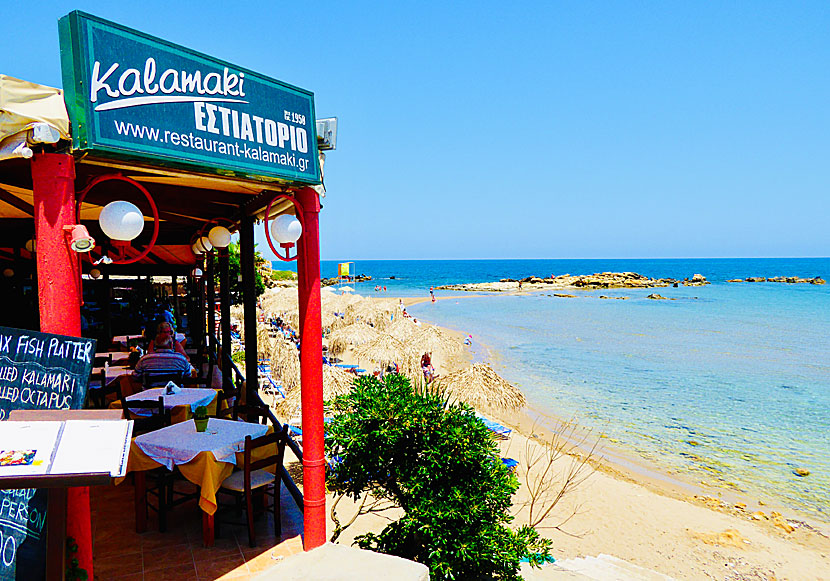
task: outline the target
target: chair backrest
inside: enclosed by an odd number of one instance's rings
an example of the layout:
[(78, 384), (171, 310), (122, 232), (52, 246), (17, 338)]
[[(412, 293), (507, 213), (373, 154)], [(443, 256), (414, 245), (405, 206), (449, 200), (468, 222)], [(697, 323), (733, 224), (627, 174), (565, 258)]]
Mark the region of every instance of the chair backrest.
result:
[[(165, 427), (171, 425), (171, 414), (164, 406), (164, 398), (160, 396), (157, 400), (122, 400), (122, 405), (126, 419), (134, 421), (134, 433), (144, 433)], [(149, 416), (140, 415), (135, 412), (145, 410), (149, 412)]]
[(247, 405), (239, 404), (237, 399), (233, 406), (220, 410), (217, 404), (217, 418), (230, 419), (237, 421), (242, 420), (249, 423), (256, 423), (267, 424), (268, 419), (266, 407), (257, 405)]
[[(228, 387), (229, 388), (224, 388), (218, 391), (217, 399), (216, 414), (216, 418), (227, 417), (228, 413), (224, 411), (231, 408), (239, 401), (241, 393), (239, 389)], [(223, 409), (223, 402), (225, 406)]]
[(155, 387), (164, 386), (170, 381), (172, 381), (178, 385), (182, 384), (183, 373), (179, 371), (174, 372), (154, 372), (156, 373), (145, 372), (142, 377), (143, 386), (145, 390)]
[[(282, 429), (261, 437), (254, 439), (250, 436), (246, 436), (244, 451), (244, 480), (246, 489), (250, 489), (250, 475), (252, 471), (263, 469), (269, 466), (276, 465), (275, 478), (280, 478), (280, 469), (283, 465), (283, 462), (288, 435), (288, 425), (283, 425)], [(264, 448), (269, 446), (273, 446), (273, 452), (263, 458), (256, 460), (252, 460), (253, 451), (260, 448)]]
[(112, 353), (108, 353), (104, 355), (98, 355), (94, 356), (93, 367), (101, 367), (107, 364), (112, 364)]
[(89, 397), (96, 408), (103, 409), (107, 408), (109, 404), (108, 400), (110, 395), (114, 395), (113, 400), (123, 400), (120, 381), (119, 379), (113, 380), (108, 386), (106, 383), (106, 374), (103, 370), (96, 374), (102, 387), (88, 390)]

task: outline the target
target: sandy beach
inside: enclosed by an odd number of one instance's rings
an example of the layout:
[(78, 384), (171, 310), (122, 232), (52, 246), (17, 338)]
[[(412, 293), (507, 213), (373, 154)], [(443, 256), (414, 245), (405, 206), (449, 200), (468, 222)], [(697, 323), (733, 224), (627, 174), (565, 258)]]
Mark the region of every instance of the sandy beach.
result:
[[(736, 493), (686, 481), (610, 447), (607, 441), (588, 437), (581, 450), (598, 440), (599, 448), (592, 457), (590, 475), (557, 503), (553, 511), (538, 526), (540, 531), (554, 541), (554, 556), (559, 559), (608, 554), (678, 579), (769, 580), (811, 580), (830, 579), (830, 525), (781, 507), (772, 499), (746, 498)], [(515, 525), (527, 523), (528, 479), (533, 480), (538, 470), (528, 470), (528, 457), (538, 457), (555, 435), (539, 421), (537, 412), (526, 409), (516, 413), (493, 410), (479, 410), (515, 430), (508, 441), (499, 442), (503, 455), (519, 461), (518, 476), (523, 484), (514, 498)], [(339, 542), (350, 542), (356, 534), (385, 527), (386, 519), (370, 515), (363, 516), (340, 537)], [(550, 489), (557, 490), (575, 457), (566, 455), (556, 461)], [(469, 364), (470, 351), (465, 349), (459, 359), (439, 363), (438, 373), (453, 371)], [(355, 508), (345, 498), (337, 505), (341, 520)], [(407, 307), (430, 298), (400, 298)], [(436, 300), (458, 300), (472, 296), (438, 296)], [(447, 329), (462, 341), (463, 333)], [(546, 425), (556, 424), (557, 418), (552, 418)]]
[[(502, 456), (518, 460), (517, 474), (522, 485), (513, 500), (514, 525), (528, 523), (531, 486), (542, 471), (538, 464), (552, 444), (571, 454), (561, 454), (552, 464), (543, 486), (549, 495), (557, 494), (573, 464), (591, 455), (578, 477), (579, 483), (563, 496), (537, 528), (554, 542), (553, 555), (559, 560), (606, 554), (678, 579), (766, 580), (830, 580), (830, 525), (781, 506), (772, 498), (751, 498), (683, 478), (616, 449), (610, 441), (577, 430), (568, 437), (556, 434), (560, 419), (532, 408), (511, 412), (495, 409), (478, 410), (514, 430), (509, 439), (498, 442)], [(381, 530), (395, 514), (362, 515), (342, 533), (337, 542), (350, 544), (358, 534)], [(434, 359), (438, 376), (467, 367), (473, 358), (469, 348), (446, 360)], [(347, 499), (340, 499), (335, 510), (341, 523), (350, 520), (358, 505)], [(401, 302), (407, 306), (431, 300), (427, 298), (371, 297), (372, 301)], [(365, 365), (348, 350), (340, 356), (344, 362)], [(292, 474), (301, 482), (301, 465), (287, 460)], [(443, 329), (461, 343), (465, 335), (459, 330)], [(328, 497), (329, 535), (334, 529), (330, 511), (335, 499)], [(456, 296), (436, 297), (439, 301), (469, 298), (472, 292)], [(543, 496), (536, 499), (537, 507), (551, 505)], [(486, 346), (477, 345), (479, 353), (488, 353)]]

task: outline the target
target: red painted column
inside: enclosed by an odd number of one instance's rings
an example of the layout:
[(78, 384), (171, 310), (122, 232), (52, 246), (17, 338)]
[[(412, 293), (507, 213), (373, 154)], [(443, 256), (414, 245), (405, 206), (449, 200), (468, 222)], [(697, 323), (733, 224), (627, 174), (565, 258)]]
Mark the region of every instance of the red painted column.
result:
[(302, 403), (304, 508), (304, 529), (305, 549), (310, 550), (326, 543), (326, 518), (322, 362), (320, 255), (319, 244), (319, 216), (320, 206), (318, 193), (310, 188), (304, 188), (296, 193), (296, 199), (303, 208), (303, 218), (304, 230), (298, 244), (298, 288), (301, 334), (301, 351), (300, 355)]
[[(75, 224), (74, 158), (70, 155), (49, 153), (35, 155), (32, 160), (33, 198), (36, 237), (38, 245), (36, 253), (40, 320), (41, 331), (72, 336), (81, 336), (80, 308), (82, 295), (78, 255), (69, 248), (63, 226)], [(88, 487), (69, 488), (67, 499), (67, 536), (74, 538), (78, 545), (79, 567), (87, 571), (89, 579), (93, 579), (91, 519)]]

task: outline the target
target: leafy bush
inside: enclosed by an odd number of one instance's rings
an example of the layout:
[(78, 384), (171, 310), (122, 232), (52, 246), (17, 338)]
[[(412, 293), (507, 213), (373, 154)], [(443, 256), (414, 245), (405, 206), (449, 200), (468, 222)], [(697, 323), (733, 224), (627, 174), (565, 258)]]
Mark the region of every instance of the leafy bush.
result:
[(271, 270), (271, 278), (276, 281), (289, 280), (296, 280), (298, 274), (292, 271), (280, 270)]
[(448, 404), (439, 394), (414, 392), (407, 377), (390, 373), (383, 381), (373, 377), (357, 378), (352, 392), (334, 400), (335, 418), (327, 427), (326, 449), (335, 462), (328, 478), (329, 489), (357, 500), (366, 491), (376, 498), (390, 501), (403, 510), (404, 516), (378, 533), (369, 533), (356, 538), (360, 547), (395, 555), (426, 564), (434, 580), (517, 580), (521, 558), (528, 557), (538, 565), (549, 556), (551, 541), (540, 537), (536, 530), (526, 525), (514, 532), (507, 526), (512, 519), (509, 510), (512, 496), (519, 486), (518, 481), (501, 462), (492, 435), (474, 415), (473, 409), (464, 404)]

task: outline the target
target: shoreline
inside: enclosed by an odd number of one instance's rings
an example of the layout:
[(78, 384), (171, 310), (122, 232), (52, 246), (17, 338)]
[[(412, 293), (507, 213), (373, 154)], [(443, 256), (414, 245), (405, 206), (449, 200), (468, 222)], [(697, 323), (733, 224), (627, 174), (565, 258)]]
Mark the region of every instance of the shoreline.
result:
[[(553, 555), (557, 560), (608, 554), (633, 564), (680, 579), (754, 581), (780, 579), (830, 579), (823, 571), (830, 571), (830, 526), (811, 515), (779, 507), (772, 499), (760, 501), (728, 490), (698, 487), (682, 474), (676, 474), (603, 439), (601, 452), (587, 464), (589, 469), (555, 504), (534, 494), (532, 487), (555, 497), (572, 469), (594, 441), (589, 438), (580, 449), (569, 449), (545, 465), (547, 428), (562, 419), (531, 404), (515, 413), (484, 409), (479, 411), (514, 430), (509, 439), (497, 441), (501, 457), (517, 459), (517, 475), (522, 484), (512, 498), (513, 527), (531, 523), (530, 506), (548, 506), (551, 511), (532, 521), (541, 534), (553, 540)], [(338, 538), (339, 543), (350, 544), (358, 534), (377, 532), (390, 522), (384, 515), (366, 514)], [(463, 349), (461, 356), (453, 358), (452, 365), (467, 366), (475, 351), (482, 358), (503, 368), (498, 352), (474, 338), (475, 350)], [(338, 498), (337, 511), (340, 522), (349, 522), (361, 503), (348, 498)], [(400, 301), (408, 306), (430, 301), (429, 297), (392, 297), (368, 295), (371, 301)], [(491, 296), (485, 293), (435, 297), (442, 300)], [(439, 326), (461, 340), (465, 331)], [(417, 318), (425, 325), (430, 325), (428, 312), (421, 312)], [(455, 369), (434, 363), (439, 374)], [(548, 478), (538, 487), (540, 466)], [(293, 463), (288, 468), (299, 476), (300, 465)], [(571, 447), (584, 431), (564, 443)], [(334, 527), (330, 512), (327, 526), (330, 533)]]
[[(722, 487), (712, 483), (694, 482), (695, 474), (674, 471), (671, 466), (659, 464), (598, 436), (597, 440), (600, 445), (595, 453), (595, 468), (614, 477), (643, 487), (655, 493), (695, 505), (713, 508), (725, 508), (713, 501), (720, 501), (729, 506), (744, 504), (746, 508), (741, 516), (752, 522), (752, 513), (759, 511), (766, 513), (778, 513), (791, 520), (802, 523), (826, 536), (830, 536), (830, 520), (787, 505), (777, 497), (758, 498), (759, 494)], [(486, 410), (486, 414), (530, 438), (536, 439), (543, 434), (549, 436), (555, 432), (554, 425), (566, 423), (566, 419), (558, 415), (555, 410), (540, 409), (529, 402), (528, 406), (521, 410), (506, 413), (498, 410)], [(493, 293), (473, 291), (458, 295), (436, 296), (436, 301), (488, 297)], [(498, 365), (498, 355), (493, 349), (477, 340), (479, 347), (475, 353), (486, 353), (483, 360)], [(392, 297), (392, 300), (401, 300), (406, 307), (432, 301), (429, 297)], [(542, 289), (513, 289), (499, 292), (500, 296), (539, 293)], [(421, 320), (463, 337), (464, 331), (438, 325), (422, 316)]]

